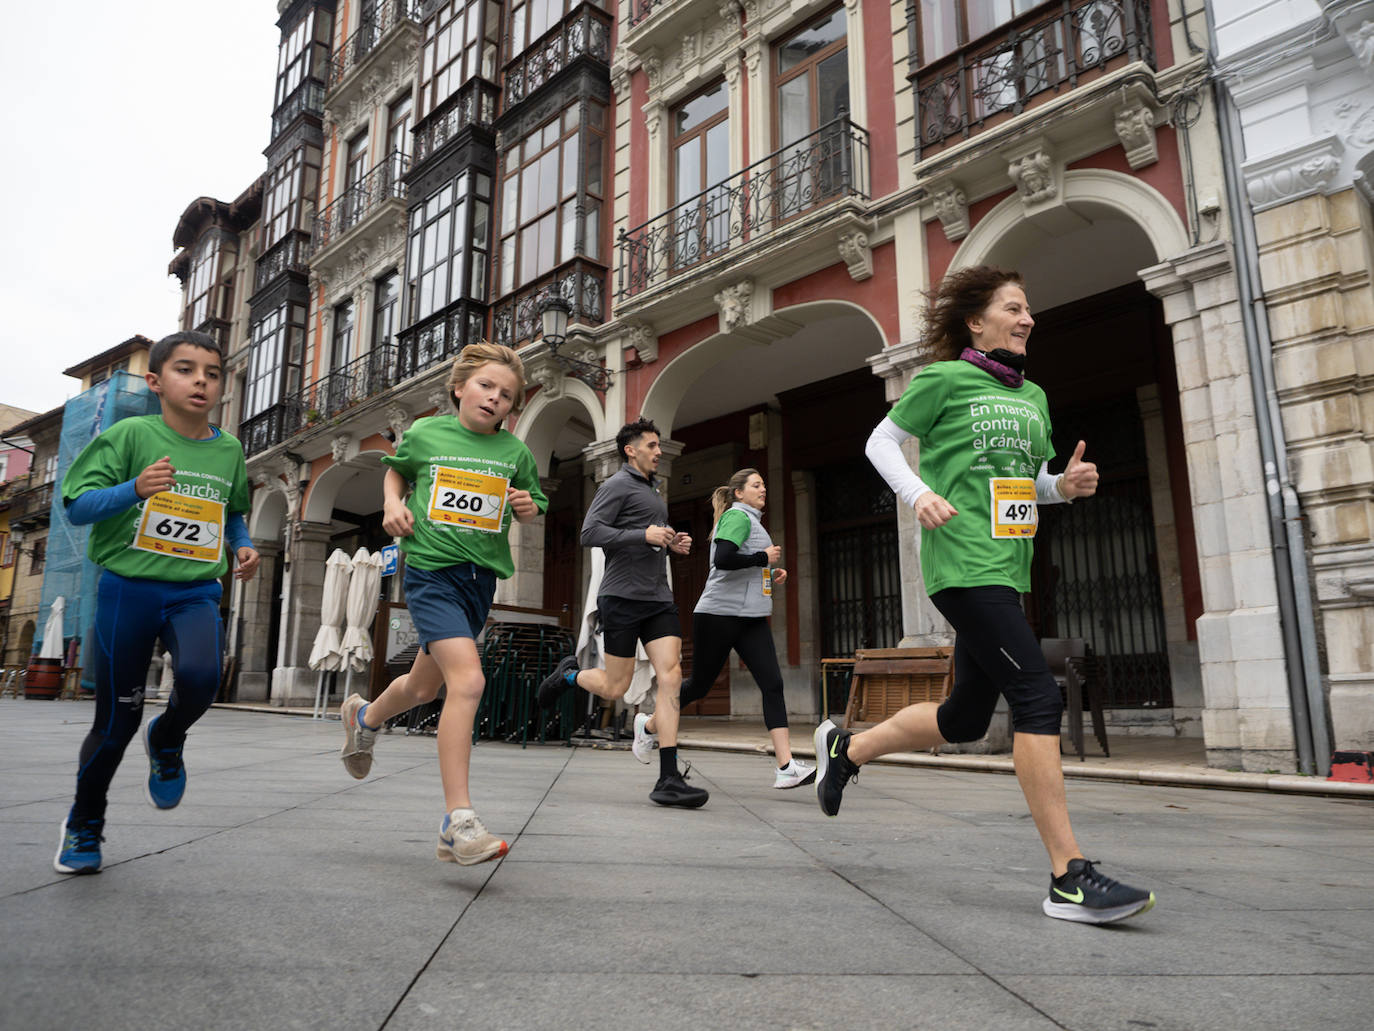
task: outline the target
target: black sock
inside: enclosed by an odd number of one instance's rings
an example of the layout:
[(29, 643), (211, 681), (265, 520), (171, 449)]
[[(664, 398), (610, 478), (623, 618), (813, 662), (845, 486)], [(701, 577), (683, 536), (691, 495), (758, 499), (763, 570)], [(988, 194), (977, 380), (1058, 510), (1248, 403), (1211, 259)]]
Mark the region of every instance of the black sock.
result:
[(678, 772), (676, 756), (677, 749), (675, 745), (672, 747), (660, 747), (659, 751), (660, 759), (660, 777), (665, 777), (674, 775)]

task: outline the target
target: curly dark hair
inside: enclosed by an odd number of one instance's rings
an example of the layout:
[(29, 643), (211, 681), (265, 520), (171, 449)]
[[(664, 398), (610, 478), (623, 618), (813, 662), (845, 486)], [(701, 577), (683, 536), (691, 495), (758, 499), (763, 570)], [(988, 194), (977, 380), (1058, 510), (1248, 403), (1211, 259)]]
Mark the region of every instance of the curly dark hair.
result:
[(991, 266), (975, 266), (961, 269), (946, 275), (937, 288), (925, 294), (927, 305), (923, 318), (922, 338), (932, 353), (932, 360), (956, 360), (965, 347), (971, 346), (972, 340), (966, 320), (985, 312), (998, 288), (1010, 282), (1024, 288), (1024, 280), (1019, 272)]
[(616, 441), (619, 455), (622, 460), (626, 460), (625, 447), (635, 442), (643, 435), (650, 433), (662, 437), (659, 429), (652, 421), (641, 416), (635, 421), (625, 424), (617, 434)]

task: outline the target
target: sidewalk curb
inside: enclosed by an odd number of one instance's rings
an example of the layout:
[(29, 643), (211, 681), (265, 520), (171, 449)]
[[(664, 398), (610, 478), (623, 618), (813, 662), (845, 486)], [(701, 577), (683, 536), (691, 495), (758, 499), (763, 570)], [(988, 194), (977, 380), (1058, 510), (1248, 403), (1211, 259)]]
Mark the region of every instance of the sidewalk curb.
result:
[[(1350, 797), (1374, 799), (1374, 785), (1324, 780), (1293, 775), (1241, 773), (1218, 770), (1199, 771), (1159, 769), (1122, 769), (1064, 764), (1065, 779), (1081, 779), (1180, 787), (1256, 791), (1331, 797)], [(1014, 767), (1011, 758), (979, 756), (944, 756), (913, 753), (896, 753), (874, 761), (878, 764), (1014, 774)], [(771, 749), (763, 745), (746, 745), (725, 740), (679, 736), (679, 747), (726, 752), (771, 754)], [(814, 758), (814, 749), (794, 748), (794, 754)]]

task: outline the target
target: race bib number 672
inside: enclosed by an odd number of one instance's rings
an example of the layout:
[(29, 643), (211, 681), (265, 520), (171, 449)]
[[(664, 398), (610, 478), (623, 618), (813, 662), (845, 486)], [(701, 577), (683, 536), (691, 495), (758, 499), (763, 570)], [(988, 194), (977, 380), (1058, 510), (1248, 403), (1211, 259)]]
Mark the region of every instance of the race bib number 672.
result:
[(428, 510), (428, 518), (435, 522), (493, 533), (500, 532), (505, 511), (509, 480), (503, 477), (442, 466), (435, 466)]
[(145, 500), (131, 547), (151, 553), (213, 563), (220, 561), (222, 544), (223, 504), (215, 500), (182, 495), (166, 490)]
[(1038, 526), (1038, 513), (1034, 480), (1024, 478), (994, 478), (990, 481), (991, 501), (991, 536), (996, 539), (1034, 538)]

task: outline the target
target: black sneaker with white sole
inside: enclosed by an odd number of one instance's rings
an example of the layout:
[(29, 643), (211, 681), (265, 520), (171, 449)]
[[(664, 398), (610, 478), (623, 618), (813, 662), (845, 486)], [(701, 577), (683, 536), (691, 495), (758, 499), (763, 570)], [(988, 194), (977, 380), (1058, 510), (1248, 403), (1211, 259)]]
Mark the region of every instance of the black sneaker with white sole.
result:
[(1093, 863), (1085, 859), (1069, 860), (1066, 873), (1059, 877), (1052, 877), (1049, 892), (1042, 906), (1044, 914), (1058, 919), (1095, 924), (1113, 923), (1146, 912), (1156, 903), (1154, 893), (1122, 884), (1097, 871)]
[(537, 690), (537, 703), (541, 709), (549, 709), (553, 707), (565, 691), (571, 688), (567, 675), (571, 673), (575, 675), (579, 668), (577, 660), (574, 656), (566, 656), (559, 663), (555, 670), (541, 682)]
[(698, 808), (706, 804), (709, 798), (709, 791), (686, 783), (686, 773), (676, 772), (660, 777), (649, 796), (652, 801), (660, 805), (684, 808)]
[(833, 817), (838, 813), (844, 788), (849, 780), (857, 776), (860, 768), (849, 760), (847, 750), (852, 733), (837, 727), (832, 721), (827, 719), (814, 731), (813, 740), (817, 762), (815, 781), (820, 808), (825, 815)]

